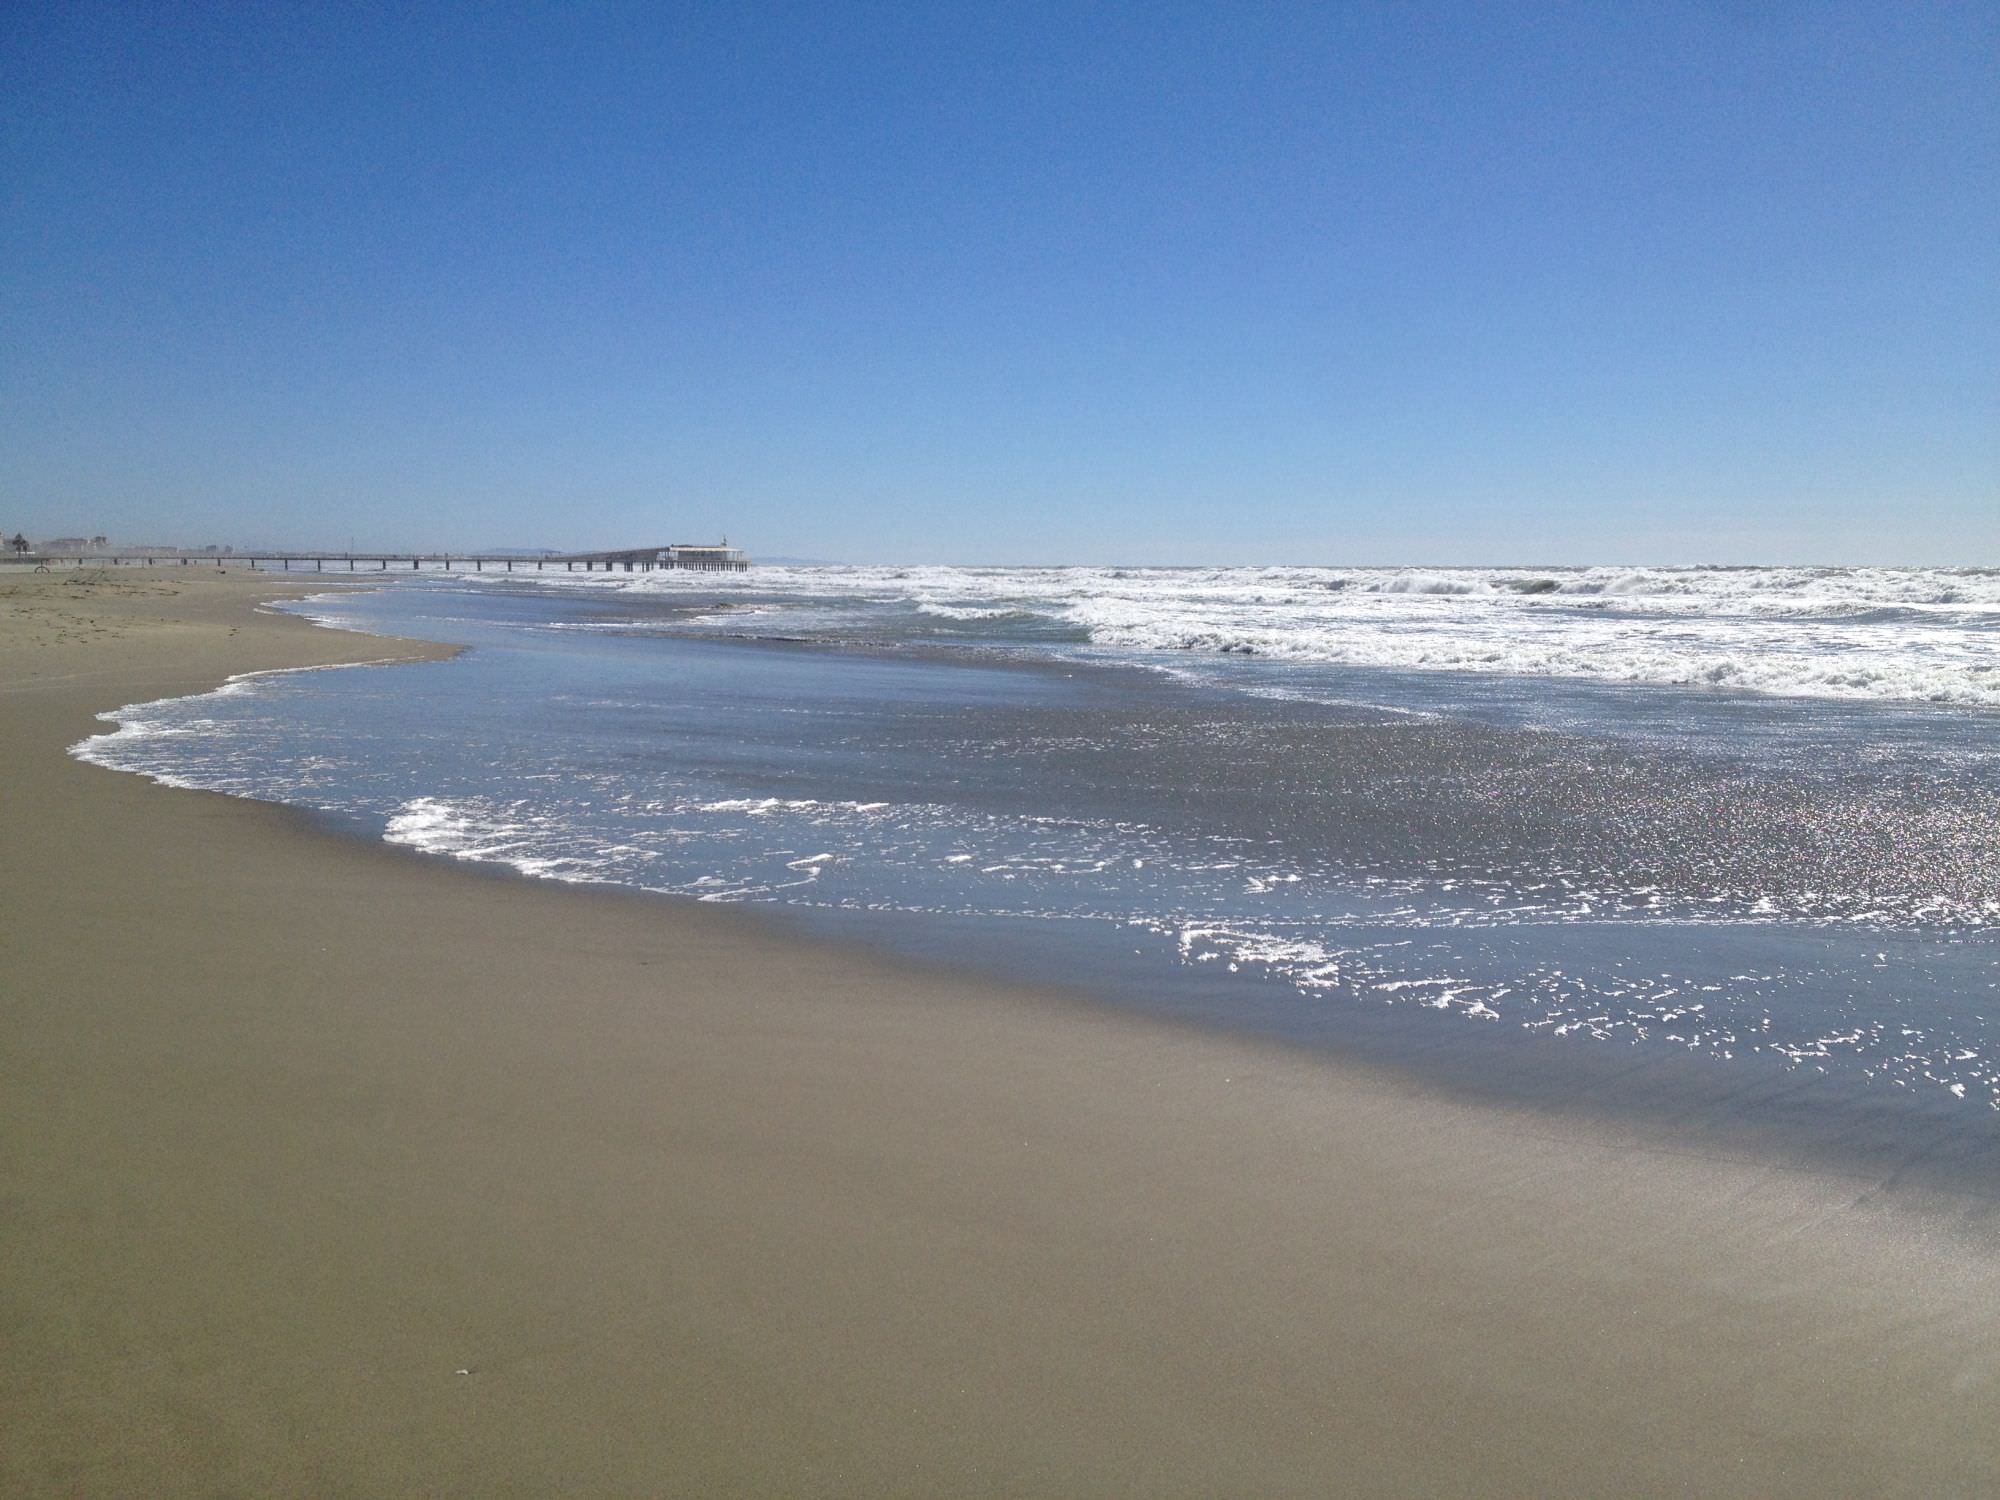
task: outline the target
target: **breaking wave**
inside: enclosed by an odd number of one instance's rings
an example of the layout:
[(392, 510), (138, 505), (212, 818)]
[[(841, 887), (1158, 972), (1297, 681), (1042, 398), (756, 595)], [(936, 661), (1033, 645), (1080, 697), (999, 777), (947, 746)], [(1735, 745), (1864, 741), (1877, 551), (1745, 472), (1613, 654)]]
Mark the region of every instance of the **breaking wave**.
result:
[[(929, 634), (1060, 653), (1077, 647), (1134, 655), (1254, 656), (1280, 661), (1395, 670), (1565, 678), (1839, 699), (2000, 707), (2000, 569), (1787, 568), (1359, 569), (1278, 567), (1211, 569), (778, 567), (737, 575), (638, 574), (540, 580), (540, 585), (733, 601), (757, 608), (759, 633), (835, 641), (918, 642)], [(721, 634), (742, 631), (740, 612), (724, 610), (683, 622), (685, 628)]]

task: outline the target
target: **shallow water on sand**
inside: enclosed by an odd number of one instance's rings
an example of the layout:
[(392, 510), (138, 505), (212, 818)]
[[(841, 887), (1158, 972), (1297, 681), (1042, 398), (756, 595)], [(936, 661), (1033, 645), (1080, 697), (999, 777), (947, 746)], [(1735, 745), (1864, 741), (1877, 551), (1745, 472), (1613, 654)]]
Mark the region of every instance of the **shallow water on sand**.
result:
[(174, 781), (308, 807), (361, 834), (525, 874), (780, 906), (812, 928), (1361, 1054), (1466, 1090), (1556, 1106), (1578, 1103), (1743, 1131), (1883, 1172), (1986, 1182), (2000, 1157), (2000, 721), (1981, 708), (1724, 694), (1659, 685), (1218, 657), (1153, 658), (1061, 640), (830, 631), (785, 642), (717, 629), (740, 594), (641, 594), (436, 580), (304, 606), (322, 619), (472, 646), (450, 663), (247, 678), (221, 693), (121, 711), (119, 733), (89, 743), (88, 758)]

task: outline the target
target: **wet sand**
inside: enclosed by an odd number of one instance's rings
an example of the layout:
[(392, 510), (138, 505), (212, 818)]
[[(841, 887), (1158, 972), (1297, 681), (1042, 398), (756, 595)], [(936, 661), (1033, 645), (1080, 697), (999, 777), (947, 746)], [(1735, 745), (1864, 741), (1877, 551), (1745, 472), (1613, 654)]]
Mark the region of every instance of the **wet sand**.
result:
[(1220, 1494), (1989, 1493), (2000, 1471), (2000, 1261), (1941, 1203), (1933, 1219), (1873, 1183), (1465, 1103), (1327, 1059), (801, 940), (750, 913), (501, 879), (319, 832), (294, 813), (107, 773), (63, 754), (111, 706), (208, 687), (232, 671), (430, 652), (253, 611), (290, 586), (267, 577), (167, 569), (0, 577), (0, 1320), (0, 1492), (27, 1494)]

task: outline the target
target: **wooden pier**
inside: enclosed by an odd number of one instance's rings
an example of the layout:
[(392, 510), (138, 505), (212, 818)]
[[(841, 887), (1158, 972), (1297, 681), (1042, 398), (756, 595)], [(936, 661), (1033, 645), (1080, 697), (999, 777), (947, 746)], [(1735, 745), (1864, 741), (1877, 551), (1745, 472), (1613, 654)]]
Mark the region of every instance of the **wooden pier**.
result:
[(745, 571), (751, 565), (746, 553), (726, 546), (678, 544), (665, 546), (545, 555), (456, 553), (314, 552), (247, 551), (226, 553), (146, 552), (110, 550), (101, 553), (0, 555), (0, 561), (43, 567), (72, 564), (78, 566), (181, 565), (234, 564), (286, 571), (377, 571), (434, 569), (440, 571), (546, 571), (559, 565), (566, 571), (652, 571), (658, 569), (713, 571)]

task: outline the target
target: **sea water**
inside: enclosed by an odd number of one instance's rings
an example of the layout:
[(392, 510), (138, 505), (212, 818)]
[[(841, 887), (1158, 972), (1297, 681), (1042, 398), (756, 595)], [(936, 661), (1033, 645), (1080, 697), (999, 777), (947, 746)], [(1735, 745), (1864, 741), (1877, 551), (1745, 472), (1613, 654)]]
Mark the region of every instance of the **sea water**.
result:
[(2000, 573), (1970, 570), (800, 569), (749, 572), (436, 576), (289, 605), (327, 624), (467, 646), (444, 663), (249, 676), (216, 693), (119, 710), (116, 731), (78, 747), (85, 758), (167, 781), (301, 806), (363, 836), (538, 877), (773, 907), (810, 929), (1371, 1057), (1451, 1087), (1541, 1103), (1568, 1101), (1761, 1132), (1883, 1171), (1990, 1179), (2000, 1146)]

